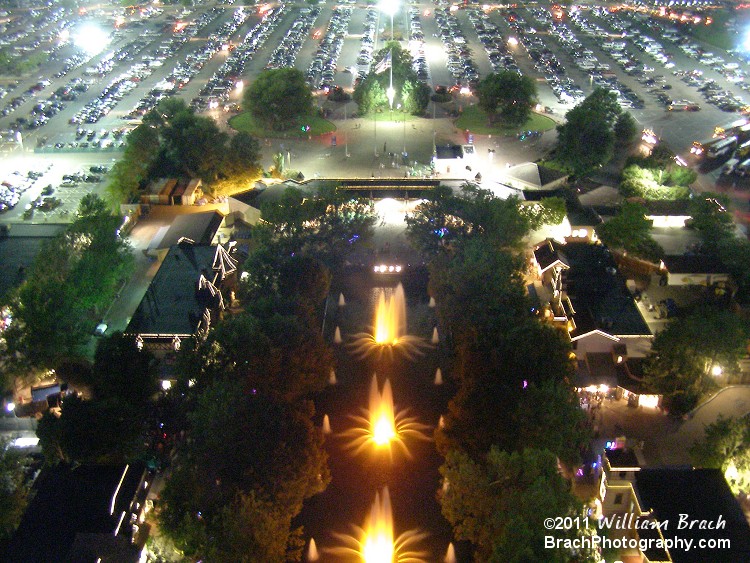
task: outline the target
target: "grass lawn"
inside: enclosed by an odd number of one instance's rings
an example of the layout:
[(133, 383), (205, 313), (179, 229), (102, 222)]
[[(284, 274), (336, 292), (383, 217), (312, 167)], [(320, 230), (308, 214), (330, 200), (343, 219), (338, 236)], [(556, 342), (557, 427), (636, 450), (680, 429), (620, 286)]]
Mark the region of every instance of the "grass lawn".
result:
[[(331, 122), (319, 116), (310, 116), (298, 119), (298, 124), (293, 128), (282, 131), (276, 131), (266, 128), (255, 120), (249, 112), (243, 112), (233, 117), (229, 120), (229, 124), (234, 130), (246, 132), (257, 137), (266, 138), (299, 138), (303, 139), (309, 136), (316, 136), (332, 132), (336, 130), (336, 126)], [(303, 131), (301, 127), (305, 125), (309, 126), (309, 131)]]
[(555, 127), (555, 122), (550, 118), (533, 112), (526, 123), (519, 127), (505, 127), (500, 123), (492, 126), (488, 126), (486, 113), (477, 106), (473, 105), (464, 108), (462, 114), (455, 122), (455, 126), (459, 129), (464, 130), (468, 130), (473, 133), (483, 135), (489, 134), (509, 136), (515, 135), (520, 131), (530, 130), (545, 131), (549, 130)]
[(739, 46), (740, 39), (738, 35), (728, 29), (726, 24), (734, 17), (734, 14), (718, 10), (711, 10), (710, 15), (714, 20), (711, 25), (695, 25), (691, 27), (691, 34), (695, 39), (725, 50), (729, 50), (734, 49)]

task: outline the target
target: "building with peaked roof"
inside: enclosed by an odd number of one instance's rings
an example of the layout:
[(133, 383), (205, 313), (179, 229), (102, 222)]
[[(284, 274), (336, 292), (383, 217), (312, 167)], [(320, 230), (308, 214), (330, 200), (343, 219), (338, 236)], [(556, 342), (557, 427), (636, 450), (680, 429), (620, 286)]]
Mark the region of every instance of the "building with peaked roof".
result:
[(588, 353), (614, 353), (615, 346), (625, 344), (624, 356), (644, 356), (649, 349), (653, 336), (626, 285), (609, 250), (604, 245), (571, 239), (565, 244), (549, 239), (534, 247), (533, 258), (540, 286), (534, 289), (546, 319), (565, 329), (572, 343), (578, 359), (585, 361)]
[(44, 469), (34, 483), (32, 497), (19, 526), (3, 554), (4, 560), (28, 563), (47, 563), (53, 561), (95, 562), (102, 561), (126, 563), (139, 561), (140, 551), (145, 541), (142, 525), (150, 478), (144, 463), (138, 462), (133, 464), (110, 465), (88, 464), (73, 466), (61, 464)]
[(549, 191), (554, 190), (564, 185), (568, 178), (567, 174), (558, 170), (533, 162), (527, 162), (509, 168), (503, 172), (502, 177), (503, 182), (515, 188), (532, 191), (537, 190)]
[(237, 260), (232, 257), (235, 247), (231, 243), (226, 247), (219, 245), (194, 244), (185, 239), (170, 248), (124, 332), (133, 336), (139, 346), (146, 346), (157, 354), (170, 350), (179, 349), (182, 340), (192, 338), (208, 330), (212, 321), (226, 309), (228, 301), (222, 292), (229, 292), (236, 280)]
[(213, 210), (177, 215), (170, 225), (161, 227), (153, 237), (149, 245), (148, 252), (163, 257), (170, 248), (178, 244), (181, 240), (186, 239), (195, 244), (209, 245), (216, 242), (216, 236), (225, 217), (221, 212)]

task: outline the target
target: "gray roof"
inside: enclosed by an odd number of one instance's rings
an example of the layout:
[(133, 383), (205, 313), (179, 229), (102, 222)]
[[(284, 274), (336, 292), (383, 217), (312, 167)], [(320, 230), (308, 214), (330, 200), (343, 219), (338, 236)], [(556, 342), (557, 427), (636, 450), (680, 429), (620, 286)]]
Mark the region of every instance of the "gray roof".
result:
[(126, 333), (136, 334), (185, 335), (194, 334), (206, 308), (211, 308), (215, 305), (214, 301), (203, 292), (198, 292), (198, 282), (202, 274), (211, 282), (214, 276), (212, 268), (216, 247), (209, 245), (194, 245), (184, 242), (170, 248), (166, 256), (126, 329)]
[(527, 162), (510, 168), (503, 174), (511, 180), (516, 180), (527, 184), (530, 188), (537, 189), (546, 189), (547, 186), (567, 177), (567, 174), (558, 170), (546, 167), (537, 163)]
[(563, 247), (571, 269), (563, 270), (563, 284), (576, 312), (573, 316), (576, 327), (570, 334), (573, 339), (597, 329), (612, 336), (632, 336), (652, 334), (636, 305), (608, 249), (603, 245), (584, 242), (569, 242)]
[(198, 244), (210, 244), (219, 228), (224, 217), (219, 211), (207, 211), (203, 212), (183, 214), (176, 217), (160, 241), (156, 241), (156, 248), (163, 249), (169, 248), (177, 244), (183, 238), (187, 238)]
[[(750, 559), (750, 528), (740, 506), (731, 491), (720, 469), (695, 469), (688, 467), (664, 467), (660, 468), (644, 468), (636, 474), (636, 490), (641, 508), (646, 511), (653, 509), (655, 517), (660, 522), (669, 521), (669, 527), (664, 536), (692, 539), (695, 546), (700, 539), (713, 540), (724, 537), (732, 542), (730, 549), (693, 549), (689, 551), (673, 548), (669, 550), (675, 563), (747, 563)], [(695, 526), (691, 529), (676, 529), (681, 514), (686, 514), (689, 520), (716, 522), (720, 516), (726, 523), (726, 528), (717, 530), (701, 530)]]

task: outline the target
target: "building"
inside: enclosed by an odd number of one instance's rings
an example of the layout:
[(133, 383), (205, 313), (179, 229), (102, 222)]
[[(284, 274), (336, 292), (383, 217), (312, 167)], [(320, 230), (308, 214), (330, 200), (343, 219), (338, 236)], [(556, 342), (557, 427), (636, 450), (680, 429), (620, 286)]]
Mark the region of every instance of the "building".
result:
[(626, 285), (609, 250), (603, 245), (575, 239), (564, 244), (549, 239), (534, 246), (532, 262), (537, 274), (537, 282), (529, 287), (546, 319), (556, 324), (566, 331), (571, 341), (578, 360), (586, 362), (587, 354), (616, 354), (623, 357), (644, 357), (649, 350), (653, 336)]
[[(635, 549), (625, 550), (618, 557), (625, 563), (665, 562), (674, 563), (737, 563), (750, 561), (750, 526), (720, 470), (716, 469), (696, 469), (686, 466), (645, 468), (637, 450), (622, 448), (618, 445), (605, 451), (597, 502), (597, 515), (601, 527), (608, 527), (610, 538), (618, 537), (664, 539), (670, 540), (674, 544), (668, 549), (651, 548), (645, 551)], [(710, 549), (698, 549), (699, 542), (712, 542), (716, 540), (729, 540), (729, 547)], [(685, 549), (686, 542), (692, 542), (692, 549)], [(713, 524), (719, 529), (708, 529)]]
[(177, 215), (169, 225), (161, 227), (154, 235), (147, 250), (148, 254), (163, 260), (168, 250), (183, 240), (188, 240), (195, 244), (211, 245), (218, 241), (218, 234), (225, 217), (221, 212), (214, 210), (212, 211), (204, 211)]
[(232, 257), (234, 245), (230, 243), (226, 248), (220, 245), (194, 244), (186, 239), (170, 248), (127, 327), (125, 333), (133, 336), (139, 346), (145, 346), (158, 356), (179, 348), (183, 340), (192, 338), (208, 330), (213, 319), (218, 318), (231, 302), (231, 289), (236, 281), (237, 260)]
[(466, 174), (466, 168), (467, 164), (464, 160), (464, 149), (462, 145), (443, 145), (435, 147), (435, 153), (433, 157), (433, 164), (436, 173), (445, 176), (464, 177)]
[(729, 283), (730, 277), (726, 268), (722, 262), (713, 255), (693, 254), (665, 256), (660, 263), (660, 268), (662, 275), (662, 280), (659, 284), (672, 286), (685, 285), (697, 285), (708, 287)]
[(561, 187), (567, 182), (568, 176), (567, 174), (558, 170), (533, 162), (527, 162), (508, 168), (502, 175), (501, 181), (512, 187), (526, 191), (534, 191), (538, 190), (547, 191), (551, 191)]
[(138, 462), (133, 464), (113, 465), (86, 464), (73, 466), (61, 464), (43, 469), (34, 484), (32, 498), (16, 531), (3, 555), (4, 560), (28, 563), (46, 563), (54, 561), (137, 563), (147, 535), (143, 523), (151, 478), (144, 463)]

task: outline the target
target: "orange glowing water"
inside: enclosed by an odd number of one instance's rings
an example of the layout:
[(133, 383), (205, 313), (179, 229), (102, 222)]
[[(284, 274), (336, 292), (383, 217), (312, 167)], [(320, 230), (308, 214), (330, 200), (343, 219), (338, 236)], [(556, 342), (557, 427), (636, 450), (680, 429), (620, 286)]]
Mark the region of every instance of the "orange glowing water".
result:
[(378, 299), (375, 316), (374, 333), (374, 340), (376, 344), (390, 344), (394, 345), (398, 344), (400, 337), (405, 333), (406, 327), (406, 307), (405, 296), (403, 287), (400, 282), (390, 295), (386, 296), (386, 290), (381, 290)]

